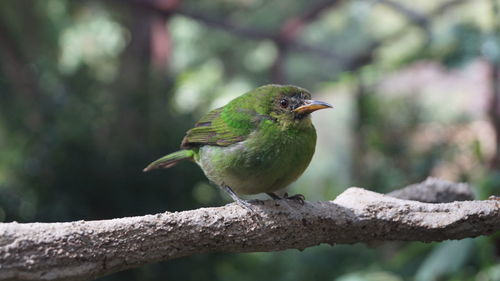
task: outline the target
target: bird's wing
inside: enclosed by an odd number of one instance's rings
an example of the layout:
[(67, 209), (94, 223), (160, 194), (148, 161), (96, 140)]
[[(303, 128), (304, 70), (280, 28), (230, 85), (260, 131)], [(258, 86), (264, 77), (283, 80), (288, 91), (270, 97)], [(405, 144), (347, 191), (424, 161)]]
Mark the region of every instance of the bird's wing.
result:
[(205, 145), (227, 146), (245, 140), (247, 137), (257, 125), (258, 119), (255, 112), (241, 109), (239, 110), (228, 110), (228, 108), (221, 107), (211, 111), (197, 122), (194, 127), (187, 132), (181, 144), (181, 148), (191, 148), (196, 146)]

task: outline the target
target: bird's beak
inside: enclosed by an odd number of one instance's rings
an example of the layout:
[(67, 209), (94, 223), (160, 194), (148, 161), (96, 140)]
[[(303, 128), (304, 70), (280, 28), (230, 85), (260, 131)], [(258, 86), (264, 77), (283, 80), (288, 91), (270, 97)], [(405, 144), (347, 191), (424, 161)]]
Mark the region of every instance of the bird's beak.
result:
[(330, 108), (334, 107), (333, 106), (325, 102), (313, 100), (305, 100), (303, 105), (302, 105), (294, 110), (295, 113), (302, 114), (308, 114), (320, 109)]

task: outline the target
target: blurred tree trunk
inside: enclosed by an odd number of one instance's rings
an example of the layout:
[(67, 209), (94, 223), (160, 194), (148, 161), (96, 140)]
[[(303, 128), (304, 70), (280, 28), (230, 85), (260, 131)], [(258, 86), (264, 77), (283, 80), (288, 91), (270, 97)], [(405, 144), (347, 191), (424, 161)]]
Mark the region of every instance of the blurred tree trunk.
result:
[[(40, 88), (38, 78), (33, 70), (33, 66), (23, 51), (25, 42), (19, 42), (14, 34), (11, 30), (11, 25), (3, 15), (0, 19), (0, 54), (1, 68), (8, 80), (7, 83), (19, 96), (15, 95), (4, 98), (11, 101), (3, 105), (5, 110), (18, 110), (18, 114), (22, 114), (23, 123), (25, 128), (32, 132), (38, 132), (41, 128), (45, 117), (43, 113), (42, 102), (42, 92)], [(27, 12), (24, 18), (29, 18), (32, 13)]]
[(117, 113), (112, 128), (111, 136), (121, 141), (119, 142), (114, 142), (126, 147), (135, 144), (140, 143), (140, 140), (145, 134), (143, 126), (145, 119), (144, 113), (149, 90), (147, 86), (150, 78), (151, 52), (151, 39), (152, 17), (149, 13), (138, 10), (130, 10), (131, 16), (129, 17), (132, 21), (125, 24), (130, 33), (130, 42), (123, 53), (120, 67), (120, 71), (112, 91), (114, 104)]
[(354, 185), (362, 186), (365, 182), (367, 173), (364, 169), (365, 165), (364, 164), (365, 155), (367, 151), (366, 137), (364, 124), (366, 124), (367, 114), (367, 100), (366, 86), (361, 71), (357, 71), (354, 93), (354, 107), (353, 114), (354, 121), (352, 133), (352, 146), (353, 156), (352, 158), (351, 179)]
[[(130, 33), (130, 42), (122, 55), (120, 70), (115, 83), (111, 88), (113, 105), (117, 113), (109, 132), (109, 137), (116, 139), (113, 146), (117, 143), (124, 147), (137, 148), (144, 144), (148, 134), (150, 100), (164, 93), (153, 93), (150, 87), (154, 79), (165, 75), (171, 50), (170, 45), (170, 39), (166, 29), (166, 19), (144, 9), (133, 9), (131, 5), (128, 10), (131, 15), (126, 18), (131, 20), (125, 24)], [(159, 80), (165, 80), (160, 77)]]
[(489, 105), (489, 116), (494, 129), (496, 140), (496, 150), (494, 155), (491, 160), (490, 165), (491, 169), (496, 170), (500, 169), (500, 78), (499, 80), (500, 72), (500, 64), (493, 62), (491, 62), (490, 81), (491, 79), (491, 101)]

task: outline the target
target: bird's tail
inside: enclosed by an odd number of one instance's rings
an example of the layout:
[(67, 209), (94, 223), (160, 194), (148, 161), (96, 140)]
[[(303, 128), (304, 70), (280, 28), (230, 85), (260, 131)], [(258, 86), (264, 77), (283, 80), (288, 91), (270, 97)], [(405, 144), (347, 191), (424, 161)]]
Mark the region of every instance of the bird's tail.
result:
[(151, 163), (145, 168), (142, 170), (145, 172), (153, 169), (162, 168), (168, 168), (174, 166), (178, 162), (185, 159), (193, 158), (194, 154), (194, 150), (182, 150), (175, 152), (162, 157), (162, 158), (158, 159)]

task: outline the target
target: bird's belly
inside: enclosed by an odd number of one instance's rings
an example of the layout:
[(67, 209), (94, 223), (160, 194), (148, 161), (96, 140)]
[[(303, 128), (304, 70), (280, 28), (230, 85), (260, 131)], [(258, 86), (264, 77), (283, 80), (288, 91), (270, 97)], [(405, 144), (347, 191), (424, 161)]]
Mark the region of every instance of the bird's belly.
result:
[(314, 152), (315, 139), (305, 139), (268, 142), (263, 144), (252, 140), (247, 140), (227, 147), (211, 146), (204, 146), (200, 148), (200, 156), (198, 163), (210, 180), (219, 185), (226, 185), (230, 187), (238, 194), (255, 194), (265, 192), (273, 192), (285, 187), (294, 181), (301, 175), (308, 165)]

